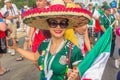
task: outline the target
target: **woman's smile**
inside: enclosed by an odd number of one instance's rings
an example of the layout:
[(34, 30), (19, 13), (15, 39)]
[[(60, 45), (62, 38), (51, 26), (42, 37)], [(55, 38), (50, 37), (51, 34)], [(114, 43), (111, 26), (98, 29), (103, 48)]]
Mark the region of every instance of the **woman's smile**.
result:
[(56, 34), (60, 34), (64, 31), (62, 30), (55, 30), (54, 31)]

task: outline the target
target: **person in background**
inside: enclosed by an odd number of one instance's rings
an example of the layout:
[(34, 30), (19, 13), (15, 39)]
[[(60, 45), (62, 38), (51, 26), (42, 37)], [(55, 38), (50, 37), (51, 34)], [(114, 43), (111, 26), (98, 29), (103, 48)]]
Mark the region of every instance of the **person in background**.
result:
[[(43, 30), (36, 28), (32, 28), (36, 26), (31, 27), (31, 25), (29, 30), (28, 34), (29, 33), (28, 37), (29, 41), (29, 45), (31, 48), (33, 53), (34, 51), (34, 53), (37, 52), (38, 48), (38, 47), (41, 43), (41, 42), (47, 38), (47, 39), (51, 37), (51, 35), (49, 31), (50, 30)], [(47, 0), (36, 0), (36, 8), (41, 8), (39, 9), (47, 8), (48, 7), (47, 2)], [(39, 68), (37, 64), (38, 63), (34, 63), (36, 66), (36, 68), (37, 66), (39, 71)]]
[[(31, 34), (28, 35), (29, 39), (29, 44), (31, 48), (32, 46), (32, 51), (35, 52), (36, 52), (39, 45), (44, 39), (52, 37), (50, 36), (50, 32), (47, 30), (42, 30), (35, 28), (30, 27), (29, 33)], [(36, 4), (37, 8), (38, 8), (42, 9), (47, 7), (47, 0), (36, 0)]]
[(120, 16), (118, 12), (118, 9), (116, 8), (112, 8), (112, 13), (114, 16), (116, 20), (116, 25), (118, 28), (119, 23), (118, 25), (118, 20), (120, 20)]
[[(77, 42), (78, 42), (78, 45), (77, 45), (82, 50), (82, 53), (84, 57), (87, 55), (86, 53), (88, 53), (91, 50), (90, 41), (88, 36), (88, 28), (87, 28), (87, 25), (89, 21), (86, 21), (85, 23), (83, 22), (82, 23), (84, 23), (85, 25), (80, 26), (82, 25), (74, 26), (75, 36), (77, 37)], [(85, 49), (85, 48), (87, 48)], [(87, 50), (86, 49), (87, 49)]]
[(66, 5), (66, 7), (72, 8), (76, 6), (75, 5), (74, 0), (64, 0), (64, 1)]
[[(16, 39), (17, 37), (16, 36), (17, 24), (15, 23), (19, 22), (18, 16), (19, 17), (17, 6), (16, 8), (15, 4), (13, 4), (11, 0), (5, 0), (4, 2), (5, 4), (3, 8), (2, 7), (1, 12), (4, 18), (6, 23), (7, 23), (8, 27), (8, 28), (12, 30), (12, 32), (9, 36), (9, 39), (12, 39), (14, 43), (16, 43)], [(12, 54), (10, 55), (15, 55), (15, 50), (13, 49), (8, 49), (8, 52)], [(8, 34), (9, 34), (9, 33), (8, 32)]]
[[(83, 17), (82, 16), (80, 20), (81, 24), (79, 25), (78, 23), (78, 26), (72, 26), (75, 28), (66, 30), (65, 34), (65, 38), (69, 40), (80, 48), (82, 51), (83, 56), (85, 57), (86, 53), (90, 51), (91, 50), (90, 41), (88, 35), (88, 30), (87, 25), (89, 21), (90, 20), (87, 20)], [(66, 6), (69, 8), (73, 7), (72, 8), (76, 7), (74, 8), (80, 8), (80, 7), (78, 4), (77, 7), (74, 5), (70, 6), (72, 5)], [(85, 25), (82, 25), (82, 21), (83, 23)]]
[[(118, 9), (117, 9), (117, 4), (115, 4), (116, 2), (113, 1), (113, 2), (112, 1), (110, 5), (111, 5), (112, 8), (112, 13), (114, 16), (116, 20), (116, 25), (118, 29), (115, 30), (119, 30), (119, 28), (118, 27), (120, 27), (119, 22), (120, 21), (120, 16), (118, 12)], [(119, 62), (119, 59), (115, 59), (115, 66), (116, 68), (119, 68), (119, 64), (120, 64)], [(117, 44), (119, 44), (118, 40), (119, 41), (119, 36), (116, 37), (116, 39), (118, 43)], [(119, 52), (119, 45), (118, 45), (118, 54), (120, 54), (120, 52)], [(120, 55), (119, 55), (120, 56)]]
[[(100, 20), (99, 23), (100, 21), (101, 31), (101, 37), (105, 31), (106, 33), (106, 31), (108, 28), (109, 26), (110, 28), (111, 23), (112, 25), (115, 20), (116, 20), (113, 14), (111, 14), (111, 7), (107, 5), (108, 6), (104, 6), (104, 10), (105, 10), (104, 14), (100, 16)], [(113, 28), (112, 41), (111, 47), (110, 56), (111, 58), (115, 58), (113, 56), (115, 45), (115, 41), (116, 37), (114, 32), (116, 27), (116, 23), (114, 23)]]
[(96, 41), (100, 38), (100, 23), (99, 25), (100, 12), (99, 4), (97, 3), (95, 3), (94, 7), (93, 18), (95, 21), (95, 27), (94, 31), (95, 35), (94, 34), (95, 38), (95, 42)]
[[(93, 47), (95, 43), (95, 35), (94, 37), (95, 33), (94, 30), (95, 32), (95, 20), (96, 19), (92, 18), (89, 23), (88, 24), (88, 33), (90, 41), (91, 48), (92, 47)], [(93, 8), (94, 8), (93, 4), (94, 3), (90, 2), (87, 7), (88, 10), (92, 13), (92, 17), (93, 17), (94, 10)]]
[[(120, 41), (119, 43), (120, 39), (120, 25), (117, 29), (116, 27), (116, 32), (115, 30), (117, 37), (116, 38), (116, 42), (118, 45), (118, 53), (119, 57), (116, 59), (115, 60), (115, 66), (118, 70), (120, 63)], [(120, 22), (120, 21), (119, 20), (119, 22)]]
[[(7, 49), (6, 40), (6, 32), (5, 32), (7, 29), (7, 25), (6, 24), (3, 20), (1, 13), (0, 14), (0, 59), (2, 58), (3, 54), (7, 53)], [(2, 65), (1, 60), (0, 61), (0, 76), (1, 76), (8, 72), (9, 70), (10, 69), (5, 69)]]
[[(117, 36), (116, 38), (116, 42), (118, 45), (118, 52), (119, 56), (116, 60), (115, 58), (115, 67), (118, 69), (120, 65), (120, 41), (119, 43), (120, 39), (120, 20), (118, 18), (118, 26), (115, 31)], [(119, 16), (120, 19), (120, 15), (120, 10), (118, 10)], [(119, 75), (120, 75), (120, 74), (119, 73)], [(120, 79), (120, 78), (119, 77), (119, 79)]]
[[(22, 18), (21, 21), (22, 31), (26, 33), (24, 45), (23, 46), (25, 50), (29, 49), (28, 45), (30, 44), (28, 44), (29, 40), (28, 36), (29, 34), (29, 26), (23, 23)], [(21, 14), (29, 10), (29, 8), (26, 4), (21, 11), (20, 16), (21, 18)], [(22, 61), (24, 59), (22, 55), (21, 56), (16, 58), (16, 61)]]
[[(26, 11), (30, 9), (29, 8), (26, 4), (21, 10), (20, 15)], [(25, 30), (25, 26), (27, 25), (23, 24), (22, 20), (21, 22), (22, 28), (23, 33)]]
[(93, 3), (89, 3), (87, 7), (88, 10), (92, 13), (93, 13)]

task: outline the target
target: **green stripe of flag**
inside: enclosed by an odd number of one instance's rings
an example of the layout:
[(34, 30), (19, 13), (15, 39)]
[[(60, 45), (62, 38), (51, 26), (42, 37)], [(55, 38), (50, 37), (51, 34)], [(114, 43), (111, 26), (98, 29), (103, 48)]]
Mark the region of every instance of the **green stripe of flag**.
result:
[(78, 66), (79, 71), (80, 73), (81, 78), (85, 72), (90, 68), (92, 64), (99, 55), (104, 52), (110, 52), (111, 45), (112, 35), (112, 27), (109, 27), (105, 33), (103, 35), (97, 42), (88, 54), (84, 59)]

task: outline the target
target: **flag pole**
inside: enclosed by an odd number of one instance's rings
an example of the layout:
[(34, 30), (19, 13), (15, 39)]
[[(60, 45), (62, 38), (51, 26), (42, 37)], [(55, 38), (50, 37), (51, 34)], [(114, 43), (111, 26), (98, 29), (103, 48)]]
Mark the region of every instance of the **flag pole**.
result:
[(116, 20), (109, 26), (112, 27), (114, 25), (117, 20)]

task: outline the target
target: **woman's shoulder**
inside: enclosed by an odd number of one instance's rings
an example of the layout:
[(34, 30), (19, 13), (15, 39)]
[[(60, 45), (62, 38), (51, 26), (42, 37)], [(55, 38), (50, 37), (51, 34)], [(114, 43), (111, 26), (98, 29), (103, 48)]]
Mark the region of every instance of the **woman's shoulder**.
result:
[(50, 39), (45, 39), (45, 41), (44, 39), (40, 45), (41, 46), (48, 46), (48, 45), (50, 41)]
[(40, 50), (45, 50), (47, 47), (50, 41), (50, 39), (47, 39), (43, 40), (41, 44), (40, 44), (38, 48), (38, 52), (42, 51)]

